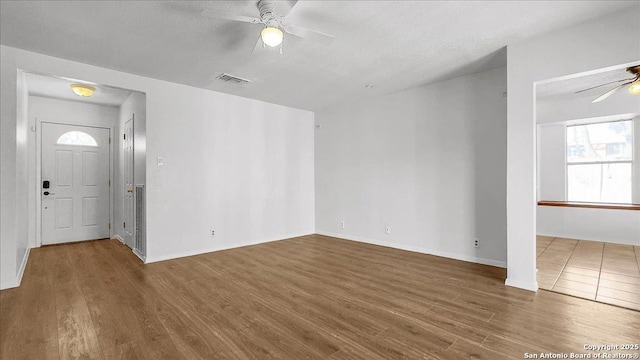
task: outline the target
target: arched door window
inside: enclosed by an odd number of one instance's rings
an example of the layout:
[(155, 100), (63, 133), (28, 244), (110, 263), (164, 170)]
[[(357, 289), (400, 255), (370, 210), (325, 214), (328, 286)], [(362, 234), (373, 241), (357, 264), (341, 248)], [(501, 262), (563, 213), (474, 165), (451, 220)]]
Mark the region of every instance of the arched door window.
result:
[(57, 141), (57, 145), (65, 145), (86, 146), (90, 146), (97, 147), (98, 145), (96, 140), (90, 135), (84, 132), (80, 131), (69, 131), (60, 136)]

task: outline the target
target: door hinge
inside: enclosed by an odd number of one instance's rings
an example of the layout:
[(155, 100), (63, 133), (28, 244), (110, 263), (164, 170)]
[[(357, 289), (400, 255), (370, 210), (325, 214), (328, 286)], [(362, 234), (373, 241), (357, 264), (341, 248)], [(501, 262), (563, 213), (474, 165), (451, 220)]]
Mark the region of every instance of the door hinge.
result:
[(123, 139), (126, 140), (126, 134), (123, 134)]
[(126, 222), (123, 222), (123, 228), (126, 228)]
[(111, 184), (111, 180), (108, 181), (108, 185), (110, 188)]
[(108, 229), (111, 229), (111, 225), (112, 224), (108, 223)]
[(111, 144), (111, 137), (109, 137), (109, 144)]

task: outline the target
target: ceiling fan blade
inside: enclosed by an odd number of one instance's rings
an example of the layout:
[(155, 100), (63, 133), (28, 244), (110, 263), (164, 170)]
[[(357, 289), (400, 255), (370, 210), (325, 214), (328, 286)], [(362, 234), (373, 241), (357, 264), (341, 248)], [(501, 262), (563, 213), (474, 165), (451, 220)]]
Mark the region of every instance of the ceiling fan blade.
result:
[(281, 17), (285, 17), (291, 10), (296, 4), (299, 0), (278, 0), (275, 4), (273, 10), (274, 13)]
[(202, 15), (208, 17), (235, 21), (251, 23), (256, 24), (262, 23), (262, 21), (258, 18), (251, 17), (247, 16), (228, 14), (213, 10), (207, 9), (202, 9), (201, 12)]
[(284, 25), (284, 31), (289, 34), (303, 38), (312, 40), (327, 45), (334, 41), (336, 38), (328, 34), (306, 28), (299, 26), (290, 24), (288, 25)]
[(619, 90), (632, 83), (634, 82), (632, 81), (625, 83), (618, 86), (614, 88), (603, 94), (597, 98), (592, 101), (592, 103), (596, 103), (604, 100), (612, 95)]
[(255, 46), (254, 47), (251, 53), (253, 56), (253, 54), (257, 54), (264, 46), (262, 39), (261, 40), (261, 35), (259, 35)]
[(610, 82), (602, 84), (588, 88), (578, 91), (575, 92), (575, 94), (581, 93), (586, 91), (594, 89), (600, 87), (620, 82), (633, 80), (633, 78), (629, 79), (624, 79)]

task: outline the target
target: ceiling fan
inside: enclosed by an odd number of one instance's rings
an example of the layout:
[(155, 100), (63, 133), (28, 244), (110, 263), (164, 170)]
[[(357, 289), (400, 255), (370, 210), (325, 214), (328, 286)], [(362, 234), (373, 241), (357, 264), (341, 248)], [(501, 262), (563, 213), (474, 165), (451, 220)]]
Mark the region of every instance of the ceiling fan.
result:
[(600, 87), (616, 83), (625, 82), (615, 87), (593, 100), (592, 103), (596, 103), (604, 100), (626, 86), (631, 85), (628, 90), (632, 94), (640, 95), (640, 65), (636, 65), (626, 69), (627, 72), (631, 73), (634, 77), (627, 79), (619, 80), (599, 85), (578, 91), (577, 90), (576, 94)]
[(216, 18), (264, 25), (256, 44), (252, 52), (253, 54), (259, 46), (280, 47), (280, 54), (282, 54), (282, 44), (284, 37), (284, 33), (325, 44), (331, 43), (335, 38), (325, 33), (285, 22), (284, 18), (291, 10), (298, 0), (277, 1), (271, 0), (259, 0), (256, 7), (259, 11), (259, 17), (254, 17), (221, 13), (217, 11), (208, 9), (204, 9), (200, 12), (206, 16)]

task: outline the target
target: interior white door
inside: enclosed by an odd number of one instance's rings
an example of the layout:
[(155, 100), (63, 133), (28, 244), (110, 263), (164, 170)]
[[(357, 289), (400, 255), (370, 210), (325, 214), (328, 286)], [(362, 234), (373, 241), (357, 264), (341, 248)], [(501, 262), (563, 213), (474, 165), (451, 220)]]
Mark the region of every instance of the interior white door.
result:
[(40, 185), (42, 200), (42, 245), (108, 238), (110, 236), (109, 221), (110, 200), (109, 195), (110, 178), (109, 173), (109, 129), (49, 123), (42, 123), (41, 154), (42, 181)]
[(134, 226), (134, 187), (133, 183), (134, 179), (134, 153), (133, 130), (134, 119), (133, 117), (126, 122), (124, 127), (123, 144), (124, 177), (123, 181), (124, 187), (124, 199), (123, 203), (124, 207), (123, 211), (124, 217), (123, 221), (124, 241), (126, 245), (133, 249), (134, 245), (134, 236), (133, 232)]

